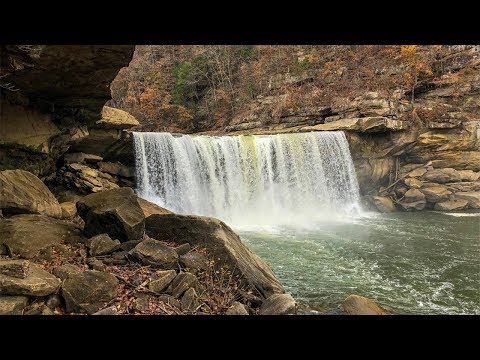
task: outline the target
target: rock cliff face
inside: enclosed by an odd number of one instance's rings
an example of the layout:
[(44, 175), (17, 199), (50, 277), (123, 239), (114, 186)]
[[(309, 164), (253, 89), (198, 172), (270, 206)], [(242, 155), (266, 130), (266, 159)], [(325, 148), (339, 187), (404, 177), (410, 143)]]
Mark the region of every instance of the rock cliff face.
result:
[(1, 94), (0, 155), (0, 170), (21, 168), (42, 176), (50, 174), (55, 170), (57, 160), (72, 144), (89, 135), (89, 126), (102, 118), (101, 112), (104, 105), (111, 97), (109, 85), (121, 68), (129, 64), (134, 50), (134, 46), (101, 46), (97, 45), (87, 46), (15, 46), (1, 46)]

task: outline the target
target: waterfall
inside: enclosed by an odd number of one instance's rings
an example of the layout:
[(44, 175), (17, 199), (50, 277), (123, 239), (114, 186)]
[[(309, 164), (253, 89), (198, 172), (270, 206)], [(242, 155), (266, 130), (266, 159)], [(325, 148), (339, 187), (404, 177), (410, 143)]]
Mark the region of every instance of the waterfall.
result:
[(177, 213), (214, 216), (234, 225), (276, 225), (295, 224), (352, 215), (359, 209), (359, 192), (354, 168), (345, 134), (341, 132), (320, 132), (251, 136), (174, 136), (168, 133), (134, 132), (134, 141), (136, 164), (137, 191), (139, 196)]

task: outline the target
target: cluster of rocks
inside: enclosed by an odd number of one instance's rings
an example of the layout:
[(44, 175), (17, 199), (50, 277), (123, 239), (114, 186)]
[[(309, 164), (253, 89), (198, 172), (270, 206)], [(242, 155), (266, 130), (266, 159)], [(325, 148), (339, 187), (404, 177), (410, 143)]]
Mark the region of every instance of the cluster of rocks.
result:
[(480, 209), (480, 172), (476, 172), (471, 170), (458, 170), (451, 168), (434, 168), (430, 165), (426, 166), (416, 164), (412, 164), (402, 169), (405, 171), (412, 170), (401, 175), (401, 179), (393, 190), (395, 195), (399, 200), (394, 202), (390, 197), (380, 196), (372, 196), (368, 198), (380, 212), (391, 212), (397, 209), (409, 211), (417, 211), (427, 209), (439, 211), (449, 211), (471, 209)]
[[(73, 203), (74, 209), (67, 210), (71, 204), (60, 204), (44, 184), (32, 174), (22, 170), (0, 171), (0, 179), (5, 190), (0, 195), (0, 235), (0, 314), (43, 314), (47, 315), (68, 313), (109, 314), (141, 313), (148, 314), (202, 314), (219, 313), (236, 315), (259, 314), (296, 314), (297, 306), (294, 300), (284, 289), (267, 264), (243, 245), (239, 237), (220, 220), (204, 217), (176, 215), (136, 196), (131, 188), (123, 187), (90, 194)], [(231, 295), (220, 307), (214, 308), (215, 301), (210, 298), (217, 285), (212, 274), (219, 271), (227, 271), (232, 274)]]

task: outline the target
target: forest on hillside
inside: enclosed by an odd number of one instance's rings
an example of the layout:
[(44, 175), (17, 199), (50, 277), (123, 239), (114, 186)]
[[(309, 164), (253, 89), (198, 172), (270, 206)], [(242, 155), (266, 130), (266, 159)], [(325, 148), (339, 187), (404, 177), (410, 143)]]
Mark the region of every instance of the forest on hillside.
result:
[(279, 117), (301, 107), (328, 106), (342, 98), (352, 99), (369, 91), (376, 91), (385, 99), (398, 99), (403, 97), (412, 102), (415, 98), (415, 90), (433, 81), (438, 82), (447, 81), (448, 74), (442, 65), (450, 56), (464, 50), (465, 46), (367, 45), (290, 45), (286, 46), (270, 45), (145, 45), (137, 47), (129, 67), (122, 69), (111, 86), (112, 96), (111, 105), (129, 112), (139, 120), (143, 131), (174, 131), (189, 132), (220, 129), (231, 123), (242, 123), (253, 117)]

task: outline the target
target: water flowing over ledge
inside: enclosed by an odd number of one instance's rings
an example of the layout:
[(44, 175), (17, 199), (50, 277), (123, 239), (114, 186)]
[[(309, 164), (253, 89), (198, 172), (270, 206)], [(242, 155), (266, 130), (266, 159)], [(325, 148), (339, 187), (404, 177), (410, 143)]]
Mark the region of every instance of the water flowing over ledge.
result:
[(169, 133), (133, 133), (136, 162), (137, 190), (140, 196), (178, 213), (214, 216), (237, 226), (248, 225), (300, 225), (317, 220), (356, 215), (359, 210), (359, 193), (357, 180), (347, 141), (343, 132), (331, 132), (327, 131), (296, 134), (284, 134), (260, 136), (173, 136)]

